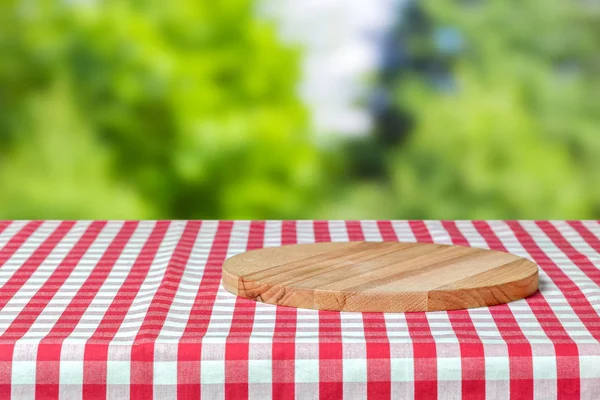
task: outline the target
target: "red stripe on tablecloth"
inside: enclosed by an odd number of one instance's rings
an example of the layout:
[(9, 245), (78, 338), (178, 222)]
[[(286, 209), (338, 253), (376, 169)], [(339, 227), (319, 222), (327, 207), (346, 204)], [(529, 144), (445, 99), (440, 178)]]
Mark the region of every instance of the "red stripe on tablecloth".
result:
[[(253, 326), (256, 306), (255, 302), (238, 296), (236, 299), (229, 333), (227, 337), (225, 348), (225, 400), (229, 399), (233, 400), (237, 399), (248, 398), (249, 394), (248, 381), (249, 339)], [(264, 239), (265, 221), (251, 221), (246, 251), (263, 248)]]
[[(76, 327), (85, 311), (92, 301), (111, 270), (138, 224), (134, 221), (127, 221), (121, 228), (91, 272), (54, 325), (48, 334), (41, 340), (37, 350), (37, 360), (46, 362), (47, 366), (56, 367), (48, 362), (54, 363), (60, 360), (60, 356), (63, 340), (71, 334)], [(59, 374), (59, 368), (55, 367), (52, 371), (45, 370), (44, 383), (54, 386), (45, 391), (37, 391), (35, 397), (58, 396)]]
[(348, 235), (349, 241), (365, 241), (364, 233), (362, 227), (361, 221), (357, 220), (345, 220), (346, 230)]
[[(410, 313), (405, 314), (408, 328), (410, 336), (413, 341), (414, 365), (414, 390), (415, 398), (422, 399), (434, 399), (438, 397), (437, 378), (437, 352), (435, 340), (432, 335), (428, 320), (424, 312)], [(409, 221), (409, 225), (418, 242), (432, 243), (433, 240), (424, 222), (422, 221)]]
[[(28, 258), (0, 289), (0, 310), (2, 310), (18, 291), (27, 281), (57, 245), (75, 224), (75, 221), (65, 221), (60, 224)], [(15, 248), (5, 260), (0, 261), (1, 266), (16, 250), (39, 226), (36, 223), (35, 228), (27, 229), (27, 236), (21, 235), (25, 229), (24, 227), (15, 237), (19, 235), (19, 240), (15, 242), (11, 239)]]
[(313, 228), (314, 232), (315, 242), (331, 242), (331, 238), (329, 228), (329, 222), (322, 220), (315, 220), (313, 223)]
[[(30, 221), (16, 233), (0, 250), (0, 267), (5, 263), (38, 228), (42, 225), (43, 221)], [(61, 227), (64, 224), (74, 224), (74, 222), (69, 222), (65, 221), (60, 224)]]
[(221, 279), (223, 262), (226, 258), (233, 226), (233, 221), (219, 221), (217, 230), (191, 310), (186, 326), (178, 345), (178, 359), (177, 390), (178, 398), (189, 399), (197, 399), (201, 397), (200, 382), (200, 364), (202, 353), (202, 339), (207, 331)]
[[(96, 238), (107, 222), (93, 222), (86, 230), (82, 236), (59, 265), (23, 308), (0, 337), (0, 341), (9, 340), (14, 343), (28, 331), (45, 307), (44, 303), (49, 302), (67, 279), (79, 261)], [(38, 354), (36, 366), (36, 382), (58, 382), (58, 368), (60, 357), (60, 348), (57, 354)], [(38, 383), (36, 387), (36, 398), (49, 397), (58, 397), (58, 384), (47, 384)]]
[(3, 220), (1, 221), (0, 222), (0, 234), (13, 222), (9, 220)]
[(365, 239), (364, 233), (362, 227), (361, 222), (356, 220), (349, 220), (347, 221), (346, 222), (346, 228), (348, 235), (350, 241), (364, 241)]
[[(25, 335), (45, 307), (71, 274), (79, 261), (96, 238), (107, 222), (94, 222), (86, 230), (82, 236), (59, 265), (23, 308), (0, 337), (0, 341), (9, 340), (13, 343)], [(60, 358), (60, 350), (57, 357), (55, 354), (38, 354), (36, 369), (36, 382), (58, 381), (58, 365)], [(45, 397), (58, 397), (58, 384), (36, 384), (36, 398)], [(57, 229), (49, 239), (53, 241), (46, 240), (45, 244), (53, 243), (52, 249), (44, 246), (43, 253), (49, 254), (69, 230), (74, 223), (70, 226), (62, 227), (61, 232)], [(22, 280), (17, 285), (20, 289), (41, 263), (43, 259), (40, 261), (21, 269), (17, 272)], [(13, 288), (13, 292), (17, 292), (18, 288)]]
[(40, 345), (62, 343), (62, 340), (70, 335), (78, 324), (82, 316), (93, 300), (100, 288), (107, 278), (114, 265), (133, 234), (138, 225), (138, 221), (126, 221), (94, 267), (92, 271), (75, 295), (47, 335), (41, 340)]
[(144, 244), (129, 273), (93, 334), (88, 340), (84, 349), (83, 399), (106, 399), (108, 350), (110, 342), (118, 331), (145, 279), (170, 225), (170, 221), (157, 221), (149, 237)]
[(396, 234), (391, 221), (377, 221), (377, 224), (378, 228), (384, 242), (385, 241), (398, 242), (398, 238)]
[[(22, 265), (8, 280), (0, 289), (0, 311), (4, 308), (8, 302), (38, 268), (48, 255), (64, 237), (76, 222), (70, 221), (65, 221), (61, 223), (27, 259)], [(12, 358), (13, 358), (14, 340), (10, 339), (3, 342), (0, 338), (0, 398), (10, 398), (11, 392)], [(6, 247), (0, 250), (0, 266), (4, 264), (18, 249), (37, 229), (43, 223), (40, 221), (34, 221), (29, 223), (18, 232), (9, 242)]]
[[(579, 352), (576, 344), (568, 334), (544, 297), (538, 292), (526, 300), (536, 318), (539, 322), (547, 337), (552, 341), (557, 361), (557, 382), (559, 386), (559, 399), (563, 395), (571, 396), (580, 394), (579, 378), (574, 379), (573, 376), (579, 376), (579, 361), (578, 356)], [(564, 286), (556, 281), (556, 272), (563, 273), (554, 265), (555, 270), (548, 268), (549, 257), (539, 249), (535, 243), (531, 244), (528, 239), (528, 235), (519, 224), (514, 222), (506, 222), (523, 247), (534, 259), (538, 264), (550, 277), (556, 283), (558, 288), (564, 293)], [(492, 235), (496, 236), (491, 229), (490, 231)], [(502, 250), (506, 251), (503, 245)], [(511, 387), (513, 382), (511, 377)], [(487, 222), (482, 222), (487, 225)]]
[[(542, 230), (563, 253), (591, 280), (595, 283), (600, 286), (600, 272), (589, 259), (589, 258), (582, 253), (576, 250), (552, 224), (547, 221), (535, 222)], [(568, 360), (568, 367), (566, 361), (563, 372), (569, 377), (558, 378), (558, 386), (559, 396), (566, 398), (573, 396), (579, 395), (580, 389), (579, 373), (577, 373), (577, 377), (573, 377), (572, 372), (576, 367), (579, 372), (579, 351), (576, 352), (561, 345), (561, 355)], [(577, 308), (575, 311), (586, 328), (596, 340), (600, 340), (600, 318), (594, 308), (585, 295), (573, 281), (571, 286), (562, 279), (558, 279), (565, 288), (569, 287), (569, 290), (576, 288), (577, 298), (582, 298), (586, 301), (579, 305), (586, 311)], [(560, 270), (563, 277), (568, 276), (552, 261), (553, 271)], [(530, 244), (535, 242), (531, 239), (527, 241), (531, 249), (535, 248)], [(529, 235), (521, 226), (522, 232)], [(546, 261), (551, 261), (548, 256)], [(557, 357), (560, 356), (557, 349)], [(552, 277), (556, 284), (558, 282)], [(574, 344), (575, 350), (578, 347)], [(561, 292), (565, 292), (561, 287)], [(561, 276), (557, 274), (556, 277)]]
[[(528, 399), (533, 397), (534, 382), (533, 377), (533, 355), (531, 345), (521, 329), (509, 306), (507, 304), (491, 307), (490, 311), (497, 327), (502, 337), (506, 343), (509, 358), (510, 394), (511, 398), (519, 396)], [(472, 221), (475, 228), (486, 242), (489, 248), (494, 250), (508, 252), (506, 248), (485, 221)]]
[[(341, 337), (341, 323), (340, 312), (318, 310), (319, 322), (319, 397), (323, 399), (333, 399), (342, 398), (343, 394), (343, 349)], [(313, 221), (313, 229), (316, 242), (331, 242), (331, 238), (329, 228), (329, 221)]]
[(160, 333), (182, 278), (186, 266), (201, 227), (201, 221), (188, 221), (165, 270), (162, 281), (153, 297), (139, 330), (135, 338), (131, 353), (130, 384), (130, 398), (143, 400), (153, 398), (153, 389), (154, 373), (153, 369), (155, 341)]
[[(463, 399), (485, 399), (486, 394), (485, 367), (485, 358), (484, 347), (471, 318), (467, 310), (448, 311), (448, 316), (456, 336), (459, 341), (461, 360), (462, 388), (462, 395)], [(442, 221), (443, 226), (450, 236), (453, 245), (470, 246), (466, 238), (459, 230), (454, 221)]]
[(580, 236), (584, 239), (587, 244), (591, 247), (598, 253), (600, 253), (600, 239), (593, 233), (580, 221), (566, 221), (569, 225), (577, 231)]
[(552, 280), (561, 291), (568, 302), (580, 319), (586, 328), (592, 335), (595, 339), (600, 340), (600, 321), (595, 310), (585, 295), (569, 276), (562, 271), (546, 253), (542, 251), (532, 237), (521, 225), (518, 221), (505, 221), (513, 232), (523, 247)]
[[(362, 313), (366, 347), (367, 377), (367, 398), (372, 399), (390, 398), (391, 394), (391, 380), (390, 347), (387, 331), (385, 318), (383, 313)], [(364, 241), (365, 239), (363, 230), (360, 221), (347, 221), (346, 225), (350, 241)]]
[[(295, 339), (297, 323), (297, 313), (296, 308), (288, 307), (277, 307), (272, 348), (272, 399), (291, 400), (295, 399)], [(282, 245), (288, 245), (297, 243), (297, 230), (295, 221), (282, 221)]]
[(79, 289), (67, 307), (61, 314), (50, 331), (40, 342), (40, 346), (59, 344), (74, 331), (82, 316), (100, 289), (132, 235), (138, 225), (138, 221), (127, 221), (121, 228), (89, 275)]
[[(591, 280), (597, 285), (600, 286), (600, 269), (594, 265), (588, 257), (574, 248), (565, 238), (561, 232), (553, 225), (548, 221), (538, 221), (536, 223), (542, 230), (563, 253)], [(595, 332), (600, 334), (600, 328)], [(598, 335), (594, 337), (598, 340)]]
[(410, 227), (413, 234), (418, 242), (429, 243), (433, 243), (433, 239), (424, 221), (414, 220), (410, 220), (412, 221), (408, 221)]
[(70, 275), (80, 260), (97, 237), (106, 224), (106, 221), (96, 221), (91, 224), (67, 255), (32, 297), (29, 301), (0, 337), (0, 341), (7, 339), (15, 341), (22, 337), (31, 327), (39, 315), (44, 309), (46, 305), (54, 296)]

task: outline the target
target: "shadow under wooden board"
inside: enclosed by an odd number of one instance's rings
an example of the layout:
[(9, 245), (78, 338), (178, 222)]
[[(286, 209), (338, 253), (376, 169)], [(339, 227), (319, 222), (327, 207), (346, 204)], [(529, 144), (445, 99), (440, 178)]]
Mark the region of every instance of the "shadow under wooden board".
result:
[(304, 244), (260, 249), (240, 254), (226, 260), (223, 266), (223, 285), (230, 292), (242, 297), (266, 303), (293, 307), (325, 310), (371, 312), (407, 312), (463, 309), (501, 304), (524, 298), (534, 293), (538, 287), (538, 266), (530, 260), (508, 253), (468, 247), (418, 243), (376, 242), (338, 242), (330, 243)]

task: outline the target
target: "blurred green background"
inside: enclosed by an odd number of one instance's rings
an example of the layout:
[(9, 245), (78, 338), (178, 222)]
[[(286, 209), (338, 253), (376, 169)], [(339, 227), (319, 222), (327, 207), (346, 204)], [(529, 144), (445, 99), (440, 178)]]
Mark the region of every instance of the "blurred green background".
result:
[(600, 217), (600, 8), (596, 2), (569, 0), (480, 0), (403, 2), (381, 45), (382, 60), (376, 72), (364, 78), (370, 88), (360, 104), (372, 115), (372, 128), (358, 136), (320, 135), (312, 122), (310, 110), (298, 94), (304, 50), (282, 39), (275, 22), (256, 15), (256, 2), (250, 0), (198, 1), (4, 0), (0, 2), (0, 218), (152, 219), (207, 218), (279, 218), (584, 219)]

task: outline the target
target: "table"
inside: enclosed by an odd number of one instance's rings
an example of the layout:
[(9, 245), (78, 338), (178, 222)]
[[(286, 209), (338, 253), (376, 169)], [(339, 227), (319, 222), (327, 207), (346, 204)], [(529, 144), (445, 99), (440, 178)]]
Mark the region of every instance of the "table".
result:
[[(600, 398), (600, 222), (594, 221), (26, 221), (0, 221), (0, 399), (64, 398), (207, 399), (271, 398), (376, 399), (478, 398), (503, 399)], [(460, 311), (400, 314), (331, 312), (277, 307), (234, 297), (220, 286), (221, 264), (225, 258), (250, 249), (284, 244), (351, 240), (432, 242), (490, 248), (509, 252), (532, 259), (540, 266), (540, 291), (532, 297), (506, 305)]]

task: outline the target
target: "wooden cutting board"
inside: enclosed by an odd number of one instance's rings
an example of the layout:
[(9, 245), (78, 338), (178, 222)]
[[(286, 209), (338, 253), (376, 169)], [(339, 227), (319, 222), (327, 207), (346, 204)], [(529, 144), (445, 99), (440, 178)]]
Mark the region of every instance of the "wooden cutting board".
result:
[(529, 260), (507, 253), (475, 248), (434, 244), (385, 242), (343, 242), (293, 245), (249, 251), (230, 258), (223, 264), (223, 285), (230, 292), (242, 297), (266, 303), (293, 307), (328, 310), (372, 312), (400, 312), (450, 310), (496, 305), (521, 299), (534, 293), (538, 286), (538, 266)]

